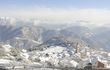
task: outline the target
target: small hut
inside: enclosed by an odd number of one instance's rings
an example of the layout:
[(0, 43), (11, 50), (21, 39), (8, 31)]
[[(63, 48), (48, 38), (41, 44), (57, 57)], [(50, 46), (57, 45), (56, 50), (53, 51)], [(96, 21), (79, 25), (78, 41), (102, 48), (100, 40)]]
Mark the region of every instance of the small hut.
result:
[(96, 67), (99, 68), (105, 68), (105, 64), (99, 61), (96, 62)]

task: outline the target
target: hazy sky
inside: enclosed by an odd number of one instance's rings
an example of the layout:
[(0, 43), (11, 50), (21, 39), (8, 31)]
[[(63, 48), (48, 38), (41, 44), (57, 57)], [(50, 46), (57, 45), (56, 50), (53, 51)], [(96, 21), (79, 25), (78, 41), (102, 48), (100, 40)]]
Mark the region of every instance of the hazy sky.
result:
[(106, 24), (107, 26), (110, 22), (110, 0), (0, 0), (0, 16), (10, 16), (27, 17), (36, 17), (42, 19), (55, 21), (62, 22), (62, 21), (65, 22), (72, 22), (76, 20), (79, 20), (90, 23), (90, 24), (94, 24), (93, 25), (98, 23), (98, 25)]
[[(53, 11), (62, 11), (66, 10), (67, 12), (67, 10), (72, 11), (70, 10), (81, 9), (79, 10), (85, 9), (83, 10), (88, 9), (92, 9), (93, 11), (93, 9), (97, 10), (95, 9), (100, 10), (109, 10), (110, 8), (110, 0), (0, 0), (0, 14), (5, 15), (3, 14), (7, 15), (7, 14), (11, 15), (15, 15), (17, 13), (22, 13), (24, 14), (25, 15), (30, 14), (31, 15), (36, 12), (41, 11), (39, 12), (51, 11), (49, 10)], [(27, 13), (28, 14), (26, 14), (23, 13)], [(57, 13), (59, 12), (55, 12)]]
[(42, 7), (57, 8), (99, 8), (97, 9), (101, 8), (99, 9), (105, 9), (105, 8), (109, 9), (110, 7), (110, 0), (0, 0), (0, 8), (3, 10), (17, 9), (21, 10), (19, 9), (25, 9), (25, 8), (29, 9), (33, 9), (33, 7), (36, 7), (34, 6), (38, 7)]

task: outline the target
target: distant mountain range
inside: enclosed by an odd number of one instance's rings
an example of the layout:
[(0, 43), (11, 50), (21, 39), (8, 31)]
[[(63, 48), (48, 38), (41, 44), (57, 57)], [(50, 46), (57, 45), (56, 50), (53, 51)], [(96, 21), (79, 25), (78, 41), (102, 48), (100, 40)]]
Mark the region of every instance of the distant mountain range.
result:
[(8, 43), (15, 47), (24, 48), (37, 47), (39, 45), (45, 43), (43, 44), (50, 45), (63, 45), (64, 47), (65, 41), (69, 41), (70, 43), (73, 42), (82, 42), (82, 41), (87, 45), (90, 47), (97, 49), (99, 48), (103, 48), (103, 49), (108, 51), (109, 49), (110, 51), (109, 45), (110, 47), (110, 36), (109, 38), (110, 34), (110, 28), (108, 27), (98, 27), (93, 29), (89, 29), (89, 27), (77, 25), (73, 25), (67, 24), (69, 25), (65, 24), (67, 25), (61, 24), (55, 24), (57, 25), (53, 24), (41, 23), (40, 25), (40, 23), (36, 25), (34, 24), (34, 20), (30, 20), (28, 21), (22, 20), (15, 18), (2, 18), (4, 17), (0, 18), (0, 42)]

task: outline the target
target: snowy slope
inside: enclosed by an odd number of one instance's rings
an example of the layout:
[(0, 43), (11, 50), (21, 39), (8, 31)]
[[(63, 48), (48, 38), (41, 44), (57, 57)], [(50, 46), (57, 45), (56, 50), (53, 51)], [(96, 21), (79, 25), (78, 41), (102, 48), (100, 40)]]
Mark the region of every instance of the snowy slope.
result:
[(0, 49), (3, 49), (4, 47), (5, 51), (1, 53), (5, 53), (2, 55), (0, 55), (1, 58), (0, 59), (0, 62), (1, 60), (0, 64), (8, 64), (6, 63), (11, 64), (9, 63), (13, 64), (17, 63), (18, 64), (36, 64), (40, 66), (47, 67), (54, 67), (52, 66), (57, 67), (84, 67), (88, 62), (92, 62), (94, 65), (96, 61), (98, 61), (102, 62), (107, 66), (105, 67), (109, 67), (110, 65), (109, 59), (110, 57), (109, 53), (102, 50), (98, 50), (85, 46), (83, 46), (83, 49), (80, 45), (78, 48), (80, 51), (79, 50), (76, 54), (75, 50), (77, 49), (73, 48), (73, 50), (68, 49), (70, 48), (59, 46), (51, 46), (47, 48), (46, 48), (43, 50), (37, 50), (29, 51), (25, 49), (21, 49), (13, 48), (12, 46), (8, 45), (2, 45), (2, 47), (0, 47)]

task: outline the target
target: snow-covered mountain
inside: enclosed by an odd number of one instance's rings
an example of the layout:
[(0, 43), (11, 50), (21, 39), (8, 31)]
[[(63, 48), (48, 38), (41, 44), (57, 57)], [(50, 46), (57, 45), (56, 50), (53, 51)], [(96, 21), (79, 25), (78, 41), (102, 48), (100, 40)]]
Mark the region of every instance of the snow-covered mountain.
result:
[[(85, 63), (92, 62), (93, 64), (97, 61), (100, 61), (104, 63), (107, 67), (110, 63), (109, 64), (110, 53), (106, 51), (110, 49), (108, 46), (109, 46), (109, 29), (101, 31), (97, 29), (96, 30), (94, 29), (92, 30), (85, 26), (75, 25), (68, 25), (66, 26), (62, 24), (60, 25), (50, 24), (49, 26), (45, 25), (41, 25), (45, 23), (43, 22), (38, 22), (40, 23), (35, 25), (35, 23), (36, 19), (25, 20), (25, 19), (12, 18), (6, 17), (7, 18), (2, 17), (1, 19), (0, 17), (0, 41), (1, 43), (0, 48), (0, 52), (3, 52), (0, 54), (0, 58), (1, 62), (3, 59), (5, 63), (5, 61), (8, 63), (19, 63), (32, 64), (36, 64), (39, 66), (44, 66), (67, 67), (82, 67), (87, 64)], [(106, 38), (104, 37), (103, 33), (107, 34), (106, 35)]]

